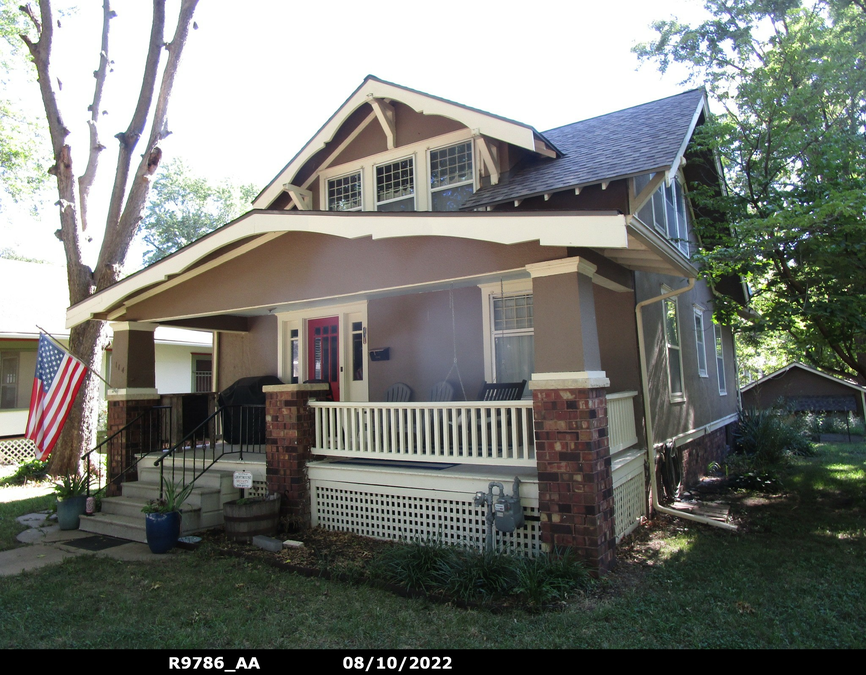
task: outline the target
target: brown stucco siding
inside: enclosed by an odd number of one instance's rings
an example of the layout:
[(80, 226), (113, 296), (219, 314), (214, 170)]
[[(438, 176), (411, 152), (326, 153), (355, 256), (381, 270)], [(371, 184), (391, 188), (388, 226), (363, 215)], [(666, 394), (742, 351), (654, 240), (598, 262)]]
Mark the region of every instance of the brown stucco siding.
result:
[(269, 375), (278, 376), (278, 326), (276, 317), (268, 316), (250, 318), (250, 331), (246, 333), (220, 333), (218, 341), (218, 373), (217, 390), (223, 390), (242, 377)]
[(481, 388), (484, 379), (481, 290), (476, 287), (454, 289), (454, 325), (456, 329), (456, 345), (459, 373), (453, 369), (455, 343), (449, 291), (403, 295), (371, 300), (368, 305), (369, 348), (389, 347), (390, 357), (389, 361), (369, 362), (369, 395), (371, 401), (382, 401), (387, 387), (399, 382), (407, 384), (414, 392), (413, 401), (427, 401), (432, 386), (447, 378), (455, 389), (455, 399), (459, 400), (463, 398), (459, 382), (461, 378), (469, 400), (473, 400)]
[[(715, 353), (711, 312), (713, 305), (712, 295), (705, 283), (699, 281), (693, 290), (678, 297), (678, 312), (682, 358), (683, 385), (685, 402), (670, 402), (670, 395), (665, 337), (663, 325), (662, 303), (654, 303), (643, 308), (643, 324), (650, 396), (650, 407), (653, 420), (654, 442), (658, 443), (723, 418), (737, 411), (737, 393), (734, 366), (733, 339), (729, 328), (723, 327), (724, 360), (727, 389), (727, 396), (720, 395)], [(636, 273), (636, 298), (637, 302), (659, 295), (663, 283), (675, 290), (684, 286), (684, 280), (655, 274)], [(705, 347), (707, 359), (707, 378), (698, 375), (697, 351), (693, 307), (696, 303), (704, 308)]]
[(286, 234), (266, 245), (240, 256), (131, 307), (129, 314), (138, 320), (189, 316), (271, 305), (322, 297), (337, 297), (361, 292), (521, 268), (527, 264), (565, 257), (567, 251), (561, 247), (542, 247), (536, 242), (506, 245), (444, 237), (414, 237), (373, 240), (367, 237), (353, 240), (319, 234), (294, 232)]
[(629, 212), (628, 187), (628, 180), (618, 180), (610, 183), (607, 188), (603, 190), (600, 185), (591, 185), (581, 189), (580, 195), (576, 195), (573, 189), (564, 190), (550, 194), (548, 200), (541, 195), (524, 199), (515, 207), (513, 200), (498, 205), (493, 209), (499, 211), (524, 210), (528, 211), (545, 210), (564, 211), (573, 210)]

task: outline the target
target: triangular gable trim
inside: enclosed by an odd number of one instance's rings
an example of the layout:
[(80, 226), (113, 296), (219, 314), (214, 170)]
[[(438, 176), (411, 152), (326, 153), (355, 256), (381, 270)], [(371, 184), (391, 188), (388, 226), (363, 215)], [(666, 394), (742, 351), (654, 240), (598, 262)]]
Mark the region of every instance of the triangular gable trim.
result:
[(866, 388), (856, 384), (820, 371), (816, 369), (799, 362), (792, 362), (792, 363), (742, 387), (740, 391), (744, 392), (767, 381), (777, 378), (795, 367), (820, 376), (839, 384), (842, 384), (860, 392), (866, 392)]
[(549, 147), (555, 149), (553, 145), (532, 127), (515, 121), (379, 79), (369, 74), (364, 81), (283, 169), (256, 198), (253, 203), (254, 208), (267, 208), (282, 191), (284, 184), (289, 183), (306, 162), (332, 140), (339, 129), (349, 116), (370, 98), (395, 100), (408, 106), (419, 113), (444, 116), (460, 122), (475, 133), (497, 139), (533, 152), (537, 151), (536, 138), (540, 139)]

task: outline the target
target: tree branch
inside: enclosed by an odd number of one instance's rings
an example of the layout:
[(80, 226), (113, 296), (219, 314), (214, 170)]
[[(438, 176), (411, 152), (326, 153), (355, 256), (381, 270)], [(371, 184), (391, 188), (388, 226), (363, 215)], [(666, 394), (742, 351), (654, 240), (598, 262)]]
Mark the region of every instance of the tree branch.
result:
[(96, 288), (101, 289), (115, 282), (117, 275), (124, 262), (128, 249), (140, 222), (150, 189), (152, 176), (158, 168), (162, 155), (158, 143), (167, 136), (167, 110), (175, 79), (192, 23), (194, 13), (198, 0), (183, 0), (179, 10), (177, 27), (173, 39), (167, 46), (169, 54), (158, 93), (147, 147), (138, 168), (123, 210), (115, 227), (106, 229), (106, 235), (100, 255)]
[(103, 0), (103, 23), (99, 67), (93, 74), (96, 80), (93, 98), (90, 108), (91, 118), (88, 123), (90, 138), (90, 149), (86, 170), (79, 179), (79, 191), (81, 210), (82, 231), (87, 229), (87, 215), (90, 191), (94, 182), (101, 153), (106, 147), (99, 140), (98, 126), (101, 114), (101, 101), (104, 87), (109, 67), (109, 39), (110, 21), (117, 14), (111, 10), (109, 0)]

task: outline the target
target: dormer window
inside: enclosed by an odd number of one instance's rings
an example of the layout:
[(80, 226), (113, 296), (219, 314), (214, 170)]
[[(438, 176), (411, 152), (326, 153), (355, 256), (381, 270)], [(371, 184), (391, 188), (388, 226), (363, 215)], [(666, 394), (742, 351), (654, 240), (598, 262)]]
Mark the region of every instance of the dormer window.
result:
[[(688, 235), (688, 220), (683, 187), (677, 178), (668, 185), (662, 184), (658, 189), (645, 203), (637, 214), (641, 221), (653, 227), (668, 238), (687, 258), (690, 254)], [(639, 193), (651, 180), (653, 174), (645, 174), (634, 179), (635, 185), (635, 192)]]
[(431, 211), (458, 211), (466, 199), (474, 193), (473, 153), (471, 141), (435, 150), (430, 150), (430, 170), (431, 204)]
[(362, 188), (361, 171), (354, 173), (331, 179), (327, 181), (327, 195), (328, 203), (327, 207), (329, 211), (362, 211)]
[(413, 158), (409, 157), (390, 163), (376, 166), (376, 194), (378, 211), (415, 211), (415, 193), (414, 163)]

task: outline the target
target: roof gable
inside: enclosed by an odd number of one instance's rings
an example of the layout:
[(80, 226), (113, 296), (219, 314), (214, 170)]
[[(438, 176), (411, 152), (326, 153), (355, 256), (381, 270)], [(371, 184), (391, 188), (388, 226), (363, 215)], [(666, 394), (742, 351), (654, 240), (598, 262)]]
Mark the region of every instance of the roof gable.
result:
[[(297, 154), (257, 197), (253, 204), (254, 208), (268, 208), (281, 193), (285, 184), (293, 183), (299, 171), (318, 153), (322, 153), (335, 138), (344, 123), (364, 105), (375, 100), (398, 101), (418, 113), (449, 118), (472, 130), (473, 134), (487, 136), (533, 152), (537, 150), (540, 144), (552, 148), (553, 144), (528, 125), (451, 101), (369, 76), (362, 83)], [(339, 152), (339, 146), (334, 151)]]

